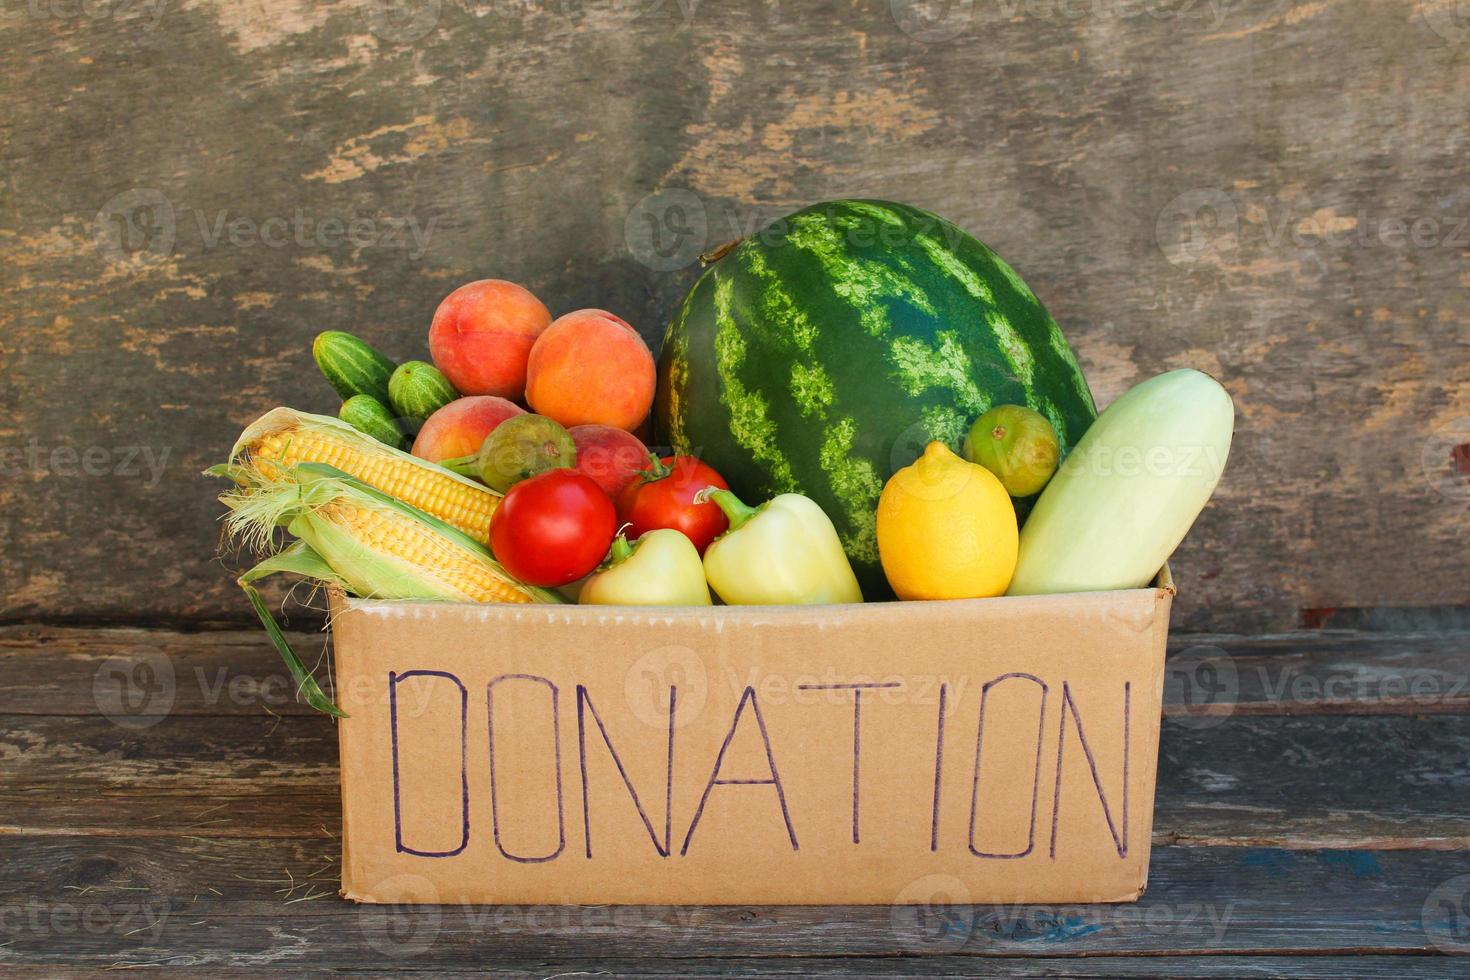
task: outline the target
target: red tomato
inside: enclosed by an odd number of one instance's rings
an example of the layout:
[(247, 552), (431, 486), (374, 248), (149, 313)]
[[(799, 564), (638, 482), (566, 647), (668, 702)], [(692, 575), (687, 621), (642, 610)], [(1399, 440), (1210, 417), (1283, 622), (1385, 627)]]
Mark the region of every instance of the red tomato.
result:
[(728, 528), (728, 520), (715, 502), (694, 503), (694, 496), (705, 487), (728, 489), (728, 484), (714, 469), (693, 456), (668, 456), (624, 488), (618, 499), (618, 518), (632, 527), (625, 534), (631, 540), (648, 531), (663, 528), (672, 528), (685, 534), (702, 554), (711, 542)]
[(591, 572), (606, 555), (618, 525), (613, 503), (593, 479), (573, 469), (560, 467), (521, 481), (512, 486), (493, 515), (490, 526), (490, 548), (511, 576), (531, 585), (553, 587), (567, 584)]

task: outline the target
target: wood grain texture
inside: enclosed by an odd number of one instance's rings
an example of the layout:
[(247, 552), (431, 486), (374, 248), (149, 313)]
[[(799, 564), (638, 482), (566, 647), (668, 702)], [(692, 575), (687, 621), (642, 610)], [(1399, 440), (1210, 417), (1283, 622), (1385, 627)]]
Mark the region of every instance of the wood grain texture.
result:
[[(1176, 714), (1163, 725), (1151, 886), (1138, 904), (1115, 906), (974, 906), (940, 894), (927, 904), (891, 907), (591, 907), (357, 906), (337, 898), (340, 810), (332, 723), (322, 716), (267, 712), (260, 685), (225, 693), (242, 676), (260, 681), (279, 669), (256, 633), (0, 627), (0, 869), (0, 973), (71, 977), (104, 969), (171, 968), (196, 976), (247, 969), (259, 972), (379, 972), (466, 975), (488, 968), (501, 975), (904, 977), (991, 975), (1090, 977), (1153, 976), (1451, 977), (1461, 975), (1470, 938), (1463, 912), (1470, 889), (1470, 831), (1463, 804), (1470, 787), (1470, 712), (1423, 713), (1392, 699), (1373, 712), (1335, 707), (1330, 715), (1312, 698), (1264, 696), (1276, 683), (1209, 685), (1218, 704), (1270, 705), (1272, 714)], [(1453, 678), (1457, 637), (1341, 634), (1186, 642), (1171, 654), (1197, 688), (1213, 656), (1320, 681), (1346, 675)]]
[[(1162, 729), (1154, 837), (1159, 844), (1309, 848), (1470, 850), (1470, 717), (1465, 698), (1464, 636), (1342, 634), (1323, 637), (1177, 639), (1166, 673), (1167, 716)], [(0, 627), (0, 762), (0, 834), (128, 836), (173, 834), (227, 837), (302, 836), (340, 823), (336, 739), (330, 722), (291, 699), (288, 677), (258, 630), (186, 634), (142, 630)], [(307, 651), (314, 634), (300, 634), (296, 648)], [(1324, 691), (1344, 694), (1329, 704), (1319, 698)]]
[[(1222, 956), (1174, 956), (1163, 962), (1157, 956), (1052, 958), (1048, 957), (990, 957), (978, 965), (974, 957), (832, 957), (810, 956), (768, 957), (751, 956), (686, 958), (675, 961), (653, 959), (585, 960), (495, 956), (493, 976), (547, 978), (588, 975), (615, 980), (622, 978), (668, 977), (799, 978), (864, 977), (904, 978), (957, 976), (1086, 978), (1145, 977), (1197, 978), (1286, 977), (1333, 980), (1400, 978), (1458, 978), (1457, 962), (1447, 957), (1415, 954), (1283, 955), (1259, 954)], [(394, 975), (425, 975), (452, 980), (484, 977), (487, 971), (473, 966), (447, 969), (431, 956), (392, 964)], [(94, 971), (47, 964), (6, 964), (10, 975), (58, 980), (95, 975)], [(117, 969), (144, 969), (125, 959), (119, 961)]]
[[(1242, 717), (1205, 730), (1166, 721), (1162, 736), (1154, 830), (1155, 843), (1277, 847), (1470, 850), (1470, 819), (1463, 802), (1470, 794), (1470, 716)], [(0, 784), (0, 834), (130, 836), (171, 833), (226, 837), (297, 836), (340, 825), (337, 747), (330, 721), (315, 717), (171, 717), (139, 729), (105, 718), (0, 715), (6, 734), (0, 742), (5, 778)]]
[[(1102, 402), (1151, 373), (1188, 364), (1217, 374), (1238, 401), (1239, 431), (1224, 486), (1177, 557), (1180, 627), (1247, 630), (1293, 626), (1301, 608), (1466, 604), (1467, 491), (1440, 478), (1455, 445), (1470, 441), (1470, 159), (1461, 125), (1470, 38), (1443, 0), (1122, 4), (841, 2), (405, 3), (116, 4), (94, 17), (65, 4), (17, 4), (6, 10), (0, 121), (0, 453), (0, 618), (136, 623), (245, 620), (250, 613), (214, 554), (218, 511), (199, 469), (218, 460), (242, 424), (279, 402), (322, 411), (336, 407), (306, 356), (310, 336), (327, 326), (356, 330), (400, 359), (422, 355), (432, 308), (458, 282), (488, 274), (526, 282), (558, 312), (596, 304), (625, 315), (652, 341), (694, 274), (692, 255), (804, 203), (850, 194), (899, 198), (943, 213), (995, 247), (1020, 269), (1066, 329)], [(656, 231), (669, 262), (646, 247)]]
[[(1236, 955), (1243, 970), (1253, 956), (1290, 954), (1438, 956), (1453, 936), (1435, 916), (1424, 917), (1425, 900), (1468, 866), (1428, 852), (1293, 852), (1268, 849), (1163, 847), (1154, 851), (1151, 888), (1135, 906), (976, 906), (939, 899), (931, 905), (889, 907), (405, 906), (354, 905), (335, 898), (335, 842), (329, 839), (92, 838), (60, 837), (36, 840), (0, 839), (0, 857), (11, 871), (0, 883), (0, 903), (27, 913), (10, 917), (0, 961), (65, 962), (77, 965), (150, 964), (209, 969), (248, 966), (270, 969), (429, 967), (453, 969), (534, 956), (551, 975), (563, 961), (661, 960), (666, 971), (686, 962), (705, 973), (722, 958), (907, 958), (912, 968), (928, 957), (1001, 957)], [(67, 930), (89, 908), (97, 927)]]
[[(1391, 634), (1352, 632), (1302, 632), (1270, 636), (1174, 634), (1164, 678), (1164, 714), (1194, 727), (1210, 727), (1231, 716), (1318, 713), (1341, 714), (1464, 713), (1470, 708), (1470, 632)], [(237, 715), (312, 715), (314, 711), (296, 699), (285, 668), (261, 629), (184, 632), (130, 628), (90, 628), (25, 625), (0, 627), (0, 673), (8, 679), (0, 689), (0, 714)], [(320, 684), (331, 687), (326, 634), (300, 631), (289, 635), (294, 649), (316, 667)]]

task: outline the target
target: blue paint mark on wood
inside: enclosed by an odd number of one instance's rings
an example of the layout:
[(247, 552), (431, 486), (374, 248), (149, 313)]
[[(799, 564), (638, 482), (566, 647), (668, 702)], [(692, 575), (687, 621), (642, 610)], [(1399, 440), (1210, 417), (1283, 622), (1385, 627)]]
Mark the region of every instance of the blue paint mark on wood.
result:
[(1279, 848), (1249, 848), (1240, 860), (1243, 866), (1262, 870), (1271, 875), (1281, 874), (1293, 869), (1298, 857), (1293, 852)]
[(1348, 870), (1354, 877), (1364, 877), (1381, 875), (1382, 871), (1376, 856), (1371, 852), (1359, 850), (1330, 850), (1322, 852), (1322, 861), (1332, 867)]

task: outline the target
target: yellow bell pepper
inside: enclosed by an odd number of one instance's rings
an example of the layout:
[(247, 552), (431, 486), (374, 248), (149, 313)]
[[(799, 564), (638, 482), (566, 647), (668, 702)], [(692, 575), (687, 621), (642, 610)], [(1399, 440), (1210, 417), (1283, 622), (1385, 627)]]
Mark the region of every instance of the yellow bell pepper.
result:
[(803, 605), (853, 603), (863, 602), (861, 590), (832, 522), (817, 504), (802, 494), (785, 493), (756, 508), (746, 505), (728, 490), (710, 488), (700, 492), (695, 501), (714, 500), (729, 519), (730, 528), (706, 549), (703, 568), (708, 582), (721, 599), (729, 605)]
[(578, 601), (585, 604), (652, 606), (713, 605), (699, 554), (692, 542), (680, 531), (665, 528), (647, 532), (630, 544), (622, 533), (615, 538), (607, 565), (590, 576), (583, 584)]

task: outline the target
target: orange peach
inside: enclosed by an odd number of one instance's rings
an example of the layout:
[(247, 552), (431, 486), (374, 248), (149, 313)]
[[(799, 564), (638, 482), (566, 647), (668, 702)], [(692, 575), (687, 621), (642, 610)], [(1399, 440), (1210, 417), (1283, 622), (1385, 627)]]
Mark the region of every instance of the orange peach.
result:
[(508, 281), (488, 279), (465, 284), (451, 292), (437, 307), (429, 332), (429, 346), (433, 362), (463, 395), (494, 395), (511, 399), (521, 399), (525, 388), (527, 358), (536, 339), (552, 321), (548, 308), (527, 289)]
[(591, 478), (615, 501), (623, 489), (643, 470), (651, 465), (649, 449), (638, 437), (625, 430), (603, 424), (586, 424), (572, 427), (568, 430), (576, 446), (576, 468)]
[(472, 455), (478, 452), (486, 436), (508, 418), (525, 413), (524, 409), (502, 397), (486, 395), (463, 397), (450, 402), (426, 418), (415, 439), (412, 449), (414, 455), (435, 462)]
[(651, 407), (655, 384), (655, 364), (648, 346), (628, 323), (605, 310), (587, 309), (565, 314), (545, 329), (532, 348), (527, 367), (526, 398), (534, 410), (569, 427), (597, 423), (631, 431), (643, 421)]

